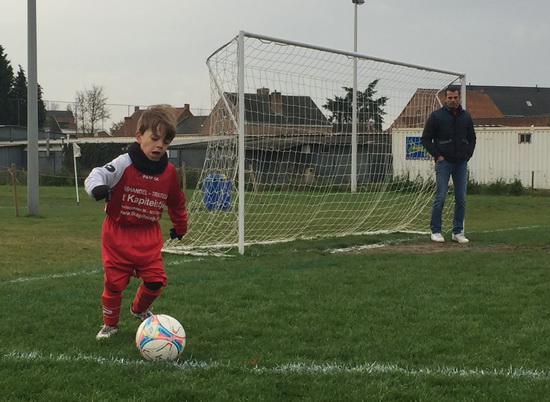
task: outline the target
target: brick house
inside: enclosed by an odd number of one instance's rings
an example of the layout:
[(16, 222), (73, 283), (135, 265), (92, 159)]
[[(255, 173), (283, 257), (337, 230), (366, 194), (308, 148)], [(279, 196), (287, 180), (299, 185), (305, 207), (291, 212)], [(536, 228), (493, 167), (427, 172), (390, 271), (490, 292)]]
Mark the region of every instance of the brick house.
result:
[[(137, 124), (140, 117), (146, 109), (141, 109), (137, 105), (133, 113), (130, 117), (125, 117), (122, 125), (114, 134), (114, 136), (133, 137), (137, 130)], [(190, 109), (190, 104), (184, 104), (184, 107), (176, 107), (176, 120), (178, 126), (185, 127), (190, 124), (183, 124), (183, 122), (187, 120), (187, 123), (192, 122), (194, 117)], [(178, 135), (180, 133), (177, 131)]]
[[(495, 86), (477, 86), (467, 85), (466, 90), (466, 108), (470, 113), (476, 126), (539, 127), (545, 127), (550, 126), (550, 88), (530, 87)], [(434, 90), (418, 89), (409, 101), (401, 113), (391, 126), (392, 129), (403, 128), (419, 128), (423, 126), (431, 111), (443, 104), (445, 93)]]

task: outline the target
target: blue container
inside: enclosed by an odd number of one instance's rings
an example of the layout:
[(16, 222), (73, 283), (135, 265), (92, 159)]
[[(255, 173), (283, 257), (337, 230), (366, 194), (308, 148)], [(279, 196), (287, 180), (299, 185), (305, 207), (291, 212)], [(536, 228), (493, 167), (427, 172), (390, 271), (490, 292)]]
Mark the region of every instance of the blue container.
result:
[(220, 174), (209, 174), (204, 181), (202, 189), (203, 191), (203, 201), (207, 210), (226, 210), (230, 208), (231, 196), (231, 180), (224, 175)]

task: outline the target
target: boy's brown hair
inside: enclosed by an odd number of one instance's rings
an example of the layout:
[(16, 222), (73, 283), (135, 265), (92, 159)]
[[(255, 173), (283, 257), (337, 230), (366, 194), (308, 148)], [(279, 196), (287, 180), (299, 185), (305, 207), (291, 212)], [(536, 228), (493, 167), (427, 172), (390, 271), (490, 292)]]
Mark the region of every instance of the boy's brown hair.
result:
[(174, 139), (176, 132), (176, 111), (171, 105), (160, 104), (162, 105), (152, 105), (145, 110), (139, 118), (137, 125), (137, 130), (142, 134), (150, 128), (154, 134), (158, 134), (159, 126), (161, 127), (161, 132), (164, 132), (164, 140), (170, 142)]

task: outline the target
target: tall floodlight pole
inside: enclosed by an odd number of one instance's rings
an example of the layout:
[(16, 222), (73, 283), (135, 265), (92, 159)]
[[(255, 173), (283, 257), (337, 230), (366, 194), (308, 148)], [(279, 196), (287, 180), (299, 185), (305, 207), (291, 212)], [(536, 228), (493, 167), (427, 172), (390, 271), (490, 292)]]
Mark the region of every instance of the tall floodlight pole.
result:
[(27, 113), (27, 211), (28, 215), (38, 215), (38, 207), (39, 203), (38, 190), (38, 108), (37, 75), (37, 40), (36, 17), (36, 0), (28, 0), (28, 72)]
[[(354, 57), (353, 62), (353, 83), (352, 116), (352, 127), (351, 150), (351, 193), (357, 193), (357, 155), (358, 151), (357, 138), (358, 111), (357, 102), (357, 57)], [(364, 4), (364, 0), (352, 0), (354, 7), (354, 46), (353, 51), (357, 54), (357, 14), (358, 6)]]

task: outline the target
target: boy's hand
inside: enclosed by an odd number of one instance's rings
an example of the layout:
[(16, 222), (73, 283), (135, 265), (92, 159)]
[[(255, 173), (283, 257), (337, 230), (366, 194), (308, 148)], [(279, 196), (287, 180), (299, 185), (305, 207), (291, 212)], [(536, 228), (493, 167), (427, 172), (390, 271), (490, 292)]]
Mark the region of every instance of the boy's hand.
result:
[(182, 240), (183, 236), (184, 236), (183, 234), (179, 234), (177, 233), (175, 228), (173, 226), (170, 230), (170, 237), (171, 239), (175, 239)]
[(109, 186), (105, 185), (100, 185), (92, 189), (92, 194), (96, 201), (98, 201), (104, 199), (109, 202), (111, 194), (111, 189)]

